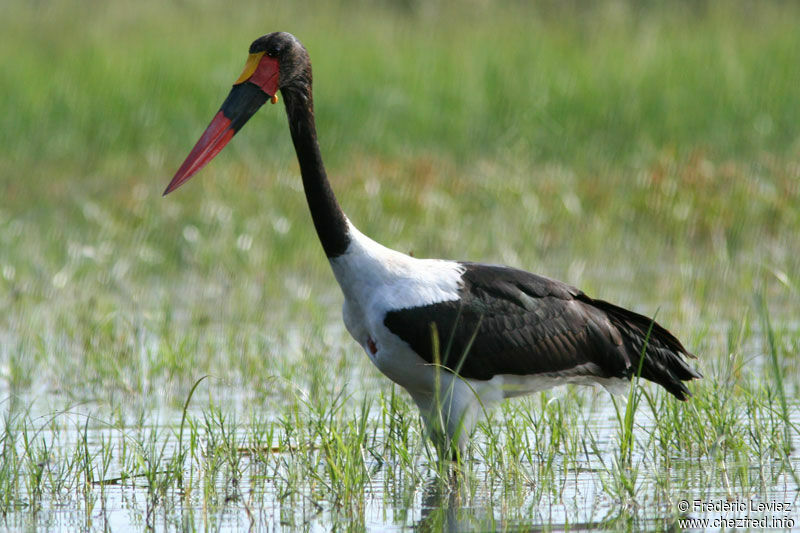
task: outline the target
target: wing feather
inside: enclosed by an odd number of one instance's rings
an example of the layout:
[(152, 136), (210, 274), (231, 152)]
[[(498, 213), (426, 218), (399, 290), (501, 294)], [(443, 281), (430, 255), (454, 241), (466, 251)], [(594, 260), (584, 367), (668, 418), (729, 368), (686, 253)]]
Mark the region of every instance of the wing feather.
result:
[[(439, 352), (445, 367), (456, 369), (465, 378), (487, 380), (498, 374), (527, 375), (590, 375), (603, 378), (631, 376), (637, 369), (642, 349), (647, 347), (642, 376), (661, 384), (681, 400), (690, 394), (682, 381), (702, 377), (681, 358), (690, 355), (673, 335), (650, 319), (600, 300), (593, 300), (577, 289), (562, 282), (514, 268), (463, 262), (461, 299), (408, 309), (391, 310), (383, 321), (389, 330), (405, 341), (425, 360), (432, 363), (434, 351), (429, 326), (435, 324), (443, 344)], [(652, 323), (651, 337), (646, 337)]]
[[(460, 367), (463, 377), (486, 380), (497, 374), (560, 374), (592, 362), (603, 370), (603, 377), (625, 376), (631, 366), (624, 354), (611, 340), (617, 332), (604, 331), (597, 323), (597, 311), (575, 299), (581, 292), (561, 282), (512, 268), (466, 263), (461, 301), (443, 302), (422, 307), (389, 311), (384, 321), (389, 330), (407, 342), (428, 362), (434, 361), (430, 333), (430, 323), (436, 324), (440, 339), (451, 339), (449, 353), (440, 353), (443, 364), (449, 368)], [(476, 338), (467, 353), (467, 344), (477, 330)]]

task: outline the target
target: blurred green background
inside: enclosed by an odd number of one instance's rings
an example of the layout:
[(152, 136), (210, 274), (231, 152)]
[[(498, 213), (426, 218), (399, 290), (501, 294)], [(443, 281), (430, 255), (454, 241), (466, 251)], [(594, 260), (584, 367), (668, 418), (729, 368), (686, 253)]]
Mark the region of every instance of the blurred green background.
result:
[(727, 354), (726, 332), (751, 322), (754, 298), (764, 294), (778, 328), (796, 331), (800, 243), (800, 5), (795, 2), (610, 1), (594, 2), (252, 2), (39, 2), (5, 0), (0, 18), (0, 357), (0, 384), (20, 395), (43, 386), (71, 397), (115, 399), (119, 391), (182, 401), (195, 378), (207, 372), (228, 376), (230, 384), (258, 390), (265, 375), (292, 375), (286, 367), (310, 365), (304, 354), (321, 353), (343, 368), (367, 363), (339, 325), (340, 298), (307, 214), (282, 106), (265, 106), (211, 165), (178, 192), (161, 199), (161, 192), (219, 106), (243, 66), (250, 41), (270, 31), (291, 31), (306, 45), (313, 61), (318, 131), (329, 174), (346, 212), (363, 231), (390, 247), (427, 256), (505, 263), (569, 281), (594, 295), (653, 314), (709, 359)]

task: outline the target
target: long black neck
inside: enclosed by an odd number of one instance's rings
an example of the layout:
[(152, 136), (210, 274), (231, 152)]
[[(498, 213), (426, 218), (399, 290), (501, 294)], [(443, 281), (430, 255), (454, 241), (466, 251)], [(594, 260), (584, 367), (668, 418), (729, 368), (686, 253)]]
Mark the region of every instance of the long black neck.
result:
[(305, 193), (315, 228), (328, 259), (342, 255), (346, 250), (350, 241), (346, 219), (329, 183), (322, 159), (317, 138), (313, 110), (313, 103), (309, 85), (307, 89), (282, 90), (288, 117), (291, 135), (300, 167)]

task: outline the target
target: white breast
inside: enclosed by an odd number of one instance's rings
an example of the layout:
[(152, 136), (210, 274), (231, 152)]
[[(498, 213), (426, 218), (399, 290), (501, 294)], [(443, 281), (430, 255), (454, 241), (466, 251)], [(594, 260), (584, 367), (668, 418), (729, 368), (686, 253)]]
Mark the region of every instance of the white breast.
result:
[[(456, 262), (430, 259), (417, 259), (385, 247), (371, 240), (350, 224), (350, 244), (345, 254), (330, 260), (336, 278), (344, 294), (343, 316), (346, 328), (365, 350), (374, 364), (388, 377), (410, 391), (425, 386), (422, 369), (426, 364), (407, 344), (389, 331), (384, 324), (386, 313), (392, 310), (418, 307), (440, 302), (459, 299), (463, 266)], [(377, 351), (372, 352), (369, 345), (371, 339)]]
[(386, 309), (410, 308), (440, 302), (458, 299), (464, 267), (457, 262), (432, 259), (417, 259), (385, 247), (365, 236), (349, 224), (351, 241), (345, 254), (330, 260), (336, 278), (346, 297), (362, 305), (379, 293)]

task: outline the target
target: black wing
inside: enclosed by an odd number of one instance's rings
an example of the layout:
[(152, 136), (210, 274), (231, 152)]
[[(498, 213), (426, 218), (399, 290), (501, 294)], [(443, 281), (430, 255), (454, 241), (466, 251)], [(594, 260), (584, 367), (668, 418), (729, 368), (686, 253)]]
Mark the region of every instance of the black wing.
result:
[(642, 376), (662, 385), (678, 398), (685, 399), (690, 393), (681, 381), (702, 377), (684, 361), (682, 355), (691, 356), (671, 333), (648, 318), (600, 300), (593, 300), (577, 289), (559, 281), (508, 267), (463, 262), (465, 268), (460, 300), (388, 312), (383, 322), (388, 329), (405, 341), (425, 360), (432, 363), (435, 359), (430, 325), (435, 323), (439, 339), (439, 356), (443, 365), (466, 378), (487, 380), (498, 374), (584, 375), (604, 378), (617, 377), (628, 378), (637, 371), (641, 354), (647, 338), (646, 358), (642, 366)]

